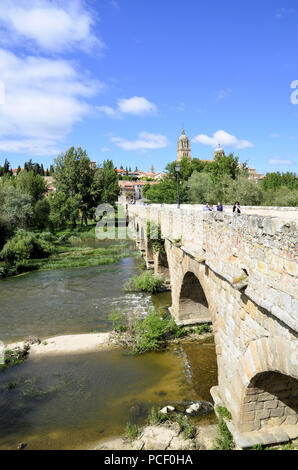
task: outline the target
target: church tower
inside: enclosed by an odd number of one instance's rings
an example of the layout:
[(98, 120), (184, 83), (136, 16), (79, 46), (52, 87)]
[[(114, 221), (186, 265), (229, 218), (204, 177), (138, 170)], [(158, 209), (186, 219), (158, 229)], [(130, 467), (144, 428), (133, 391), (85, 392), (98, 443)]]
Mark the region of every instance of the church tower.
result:
[(185, 134), (184, 128), (182, 129), (182, 133), (178, 141), (177, 152), (177, 160), (181, 162), (182, 158), (187, 157), (190, 161), (191, 159), (191, 147), (190, 142), (186, 135)]

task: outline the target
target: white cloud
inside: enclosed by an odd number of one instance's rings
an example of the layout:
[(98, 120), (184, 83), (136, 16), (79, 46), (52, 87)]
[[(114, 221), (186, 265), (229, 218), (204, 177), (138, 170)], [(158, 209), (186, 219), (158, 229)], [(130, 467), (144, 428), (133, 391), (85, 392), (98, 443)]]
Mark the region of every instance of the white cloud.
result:
[(101, 112), (107, 115), (108, 117), (113, 118), (121, 118), (121, 117), (118, 111), (113, 108), (109, 106), (103, 105), (105, 106), (97, 106), (97, 109)]
[(83, 0), (17, 0), (1, 0), (0, 7), (0, 24), (1, 40), (2, 44), (10, 44), (16, 42), (22, 42), (22, 45), (36, 45), (44, 51), (53, 52), (61, 52), (75, 48), (89, 51), (95, 47), (102, 49), (104, 45), (92, 32), (92, 28), (94, 24), (93, 16), (86, 8)]
[(107, 147), (103, 147), (99, 150), (104, 153), (109, 152), (110, 152), (111, 149)]
[(194, 137), (193, 142), (202, 144), (207, 146), (216, 147), (220, 144), (221, 146), (226, 147), (230, 147), (238, 149), (244, 149), (253, 147), (252, 143), (246, 140), (241, 140), (234, 136), (222, 130), (218, 130), (218, 131), (214, 133), (212, 137), (202, 134)]
[(118, 107), (120, 112), (125, 113), (137, 115), (143, 115), (152, 113), (156, 112), (157, 108), (156, 105), (147, 100), (146, 98), (142, 97), (135, 97), (137, 96), (127, 99), (122, 99), (118, 100)]
[(113, 137), (109, 140), (113, 143), (124, 150), (129, 151), (142, 151), (149, 150), (166, 148), (168, 146), (168, 142), (167, 137), (161, 134), (155, 134), (144, 131), (138, 134), (138, 139), (134, 141), (129, 141), (120, 137)]
[(270, 159), (268, 161), (270, 165), (281, 165), (279, 166), (288, 165), (292, 165), (293, 163), (293, 161), (289, 159), (284, 159), (278, 156), (274, 157), (273, 157)]
[(97, 107), (97, 109), (107, 115), (108, 117), (120, 119), (123, 118), (123, 114), (130, 114), (140, 116), (144, 116), (153, 113), (157, 111), (157, 106), (149, 101), (143, 97), (135, 97), (137, 96), (127, 99), (119, 99), (117, 103), (117, 107), (113, 108), (105, 105)]
[(20, 58), (8, 51), (0, 49), (0, 79), (5, 83), (5, 103), (0, 106), (0, 148), (15, 152), (24, 152), (26, 148), (31, 149), (34, 154), (56, 153), (58, 143), (71, 132), (74, 124), (81, 121), (85, 115), (92, 110), (85, 99), (98, 93), (104, 85), (99, 82), (81, 77), (77, 70), (67, 62), (63, 60), (34, 57)]

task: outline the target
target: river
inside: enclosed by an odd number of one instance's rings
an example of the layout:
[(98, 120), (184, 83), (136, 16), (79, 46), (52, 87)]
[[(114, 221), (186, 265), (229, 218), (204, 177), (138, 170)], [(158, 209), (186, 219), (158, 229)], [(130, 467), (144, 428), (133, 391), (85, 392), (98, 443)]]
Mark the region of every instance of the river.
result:
[[(209, 389), (216, 384), (217, 374), (215, 351), (213, 340), (206, 343), (191, 343), (164, 351), (147, 353), (141, 356), (133, 356), (121, 351), (99, 352), (79, 355), (32, 358), (0, 375), (0, 449), (15, 449), (19, 442), (25, 442), (28, 449), (71, 449), (90, 448), (98, 442), (113, 436), (123, 435), (127, 421), (142, 424), (151, 407), (196, 400), (211, 400)], [(6, 343), (23, 339), (33, 335), (42, 339), (59, 335), (111, 331), (110, 313), (115, 310), (128, 311), (136, 308), (145, 314), (153, 306), (166, 308), (170, 303), (170, 293), (156, 295), (122, 293), (123, 283), (138, 272), (139, 258), (130, 256), (112, 265), (64, 270), (36, 272), (0, 281), (0, 339)], [(199, 417), (210, 422), (214, 422), (214, 414)]]

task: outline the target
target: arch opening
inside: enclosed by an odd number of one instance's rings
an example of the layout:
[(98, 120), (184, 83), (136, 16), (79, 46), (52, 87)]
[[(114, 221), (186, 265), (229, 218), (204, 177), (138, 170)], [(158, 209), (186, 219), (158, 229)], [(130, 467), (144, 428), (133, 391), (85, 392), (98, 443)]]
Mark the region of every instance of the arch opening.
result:
[(290, 425), (296, 425), (298, 420), (298, 380), (290, 376), (285, 375), (278, 372), (268, 371), (257, 375), (253, 378), (249, 386), (246, 391), (241, 418), (242, 424), (242, 431), (255, 431), (265, 428), (269, 428), (273, 426)]
[(183, 320), (192, 320), (199, 323), (211, 322), (208, 302), (203, 289), (199, 280), (193, 272), (187, 272), (184, 277), (180, 293), (179, 306), (179, 318)]

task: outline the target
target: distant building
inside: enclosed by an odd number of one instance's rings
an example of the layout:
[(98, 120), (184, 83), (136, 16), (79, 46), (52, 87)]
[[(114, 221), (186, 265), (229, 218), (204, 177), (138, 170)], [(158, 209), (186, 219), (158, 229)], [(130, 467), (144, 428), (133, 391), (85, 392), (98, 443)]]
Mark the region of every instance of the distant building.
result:
[(119, 187), (120, 191), (119, 200), (121, 201), (132, 200), (136, 201), (137, 200), (143, 199), (143, 190), (144, 186), (148, 184), (151, 185), (158, 184), (158, 182), (156, 181), (149, 181), (151, 182), (143, 181), (133, 181), (119, 180)]
[(183, 128), (177, 144), (177, 161), (181, 161), (185, 157), (191, 160), (191, 148), (190, 141), (186, 135), (185, 132), (184, 128)]
[(263, 174), (256, 173), (256, 169), (252, 167), (248, 167), (247, 169), (248, 173), (248, 179), (253, 179), (257, 181), (262, 181), (265, 177), (265, 175)]

